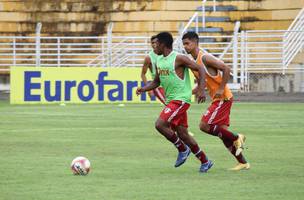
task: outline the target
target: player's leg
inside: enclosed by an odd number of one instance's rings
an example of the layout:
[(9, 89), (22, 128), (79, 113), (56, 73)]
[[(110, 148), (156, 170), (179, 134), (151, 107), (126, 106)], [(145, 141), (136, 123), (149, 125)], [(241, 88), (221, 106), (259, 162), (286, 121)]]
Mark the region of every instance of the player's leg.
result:
[(179, 137), (189, 148), (190, 146), (191, 151), (202, 163), (206, 163), (208, 160), (208, 159), (204, 152), (202, 151), (197, 143), (193, 137), (189, 135), (187, 128), (183, 126), (177, 126), (176, 129)]
[(174, 126), (179, 137), (189, 148), (190, 146), (191, 151), (201, 162), (200, 172), (207, 172), (209, 168), (211, 168), (213, 164), (212, 161), (209, 161), (205, 153), (201, 150), (199, 146), (193, 137), (189, 135), (188, 128), (187, 110), (190, 106), (189, 103), (188, 105), (183, 107), (179, 109), (175, 116), (172, 118), (171, 123)]
[(199, 125), (200, 130), (204, 132), (214, 136), (218, 136), (219, 135), (213, 132), (215, 131), (212, 131), (210, 125), (211, 125), (210, 120), (214, 114), (215, 113), (216, 115), (218, 105), (219, 105), (218, 100), (217, 102), (213, 102), (207, 109), (203, 116), (202, 115), (201, 121)]
[(171, 124), (160, 117), (156, 120), (155, 127), (158, 131), (160, 133), (168, 140), (173, 144), (174, 144), (176, 148), (177, 148), (179, 152), (184, 152), (188, 149), (187, 148), (183, 142), (175, 133), (171, 128), (170, 125)]
[(193, 137), (189, 135), (188, 131), (186, 127), (182, 125), (176, 127), (177, 132), (179, 137), (186, 145), (190, 147), (192, 153), (199, 159), (201, 163), (200, 172), (206, 172), (211, 168), (213, 164), (211, 160), (209, 160), (203, 150), (201, 150), (199, 146)]
[(178, 155), (175, 163), (174, 166), (177, 167), (181, 166), (186, 161), (188, 157), (191, 152), (189, 147), (185, 145), (183, 141), (176, 135), (172, 128), (170, 128), (170, 124), (168, 127), (168, 122), (167, 122), (162, 119), (158, 119), (156, 123), (156, 129), (164, 136), (173, 144), (175, 145), (175, 146), (178, 150)]
[(212, 124), (208, 124), (205, 120), (202, 119), (199, 126), (200, 130), (213, 136), (219, 137), (219, 138), (234, 142), (235, 141), (237, 141), (238, 137), (239, 136), (235, 135), (231, 132), (217, 125)]
[[(222, 139), (223, 142), (225, 146), (231, 154), (235, 157), (238, 162), (238, 164), (233, 168), (230, 169), (238, 171), (236, 170), (248, 169), (250, 168), (250, 164), (247, 161), (242, 153), (241, 152), (238, 156), (234, 155), (236, 154), (236, 149), (232, 142), (228, 140)], [(228, 128), (229, 127), (225, 125), (221, 125), (222, 128), (227, 130)]]
[[(249, 169), (250, 167), (250, 165), (246, 160), (242, 153), (239, 153), (236, 157), (236, 148), (233, 141), (230, 140), (222, 137), (219, 138), (223, 141), (223, 142), (226, 147), (233, 156), (237, 159), (238, 163), (235, 167), (230, 170), (234, 170)], [(201, 130), (205, 132), (211, 134), (209, 135), (218, 136), (213, 132), (209, 132), (210, 128), (209, 124), (206, 123), (202, 121), (200, 125)], [(222, 127), (221, 125), (221, 130), (226, 129), (224, 130), (228, 130), (228, 126), (224, 125)]]
[(219, 101), (213, 102), (206, 112), (203, 116), (200, 125), (200, 129), (205, 132), (215, 136), (217, 136), (225, 140), (230, 140), (228, 141), (234, 142), (234, 146), (236, 147), (236, 155), (238, 155), (242, 152), (244, 141), (244, 136), (240, 134), (240, 135), (235, 134), (228, 130), (218, 125), (218, 124), (223, 125), (229, 125), (229, 120), (230, 112), (232, 104), (232, 100), (228, 100), (230, 101)]
[(180, 166), (184, 163), (191, 152), (189, 147), (186, 145), (184, 143), (175, 133), (176, 129), (176, 125), (173, 123), (176, 116), (178, 116), (179, 112), (183, 112), (181, 111), (186, 110), (189, 108), (189, 104), (186, 103), (181, 101), (171, 101), (163, 110), (160, 115), (160, 118), (157, 120), (156, 125), (156, 129), (175, 145), (178, 149), (179, 151), (175, 165), (175, 167), (179, 167)]
[(202, 119), (199, 126), (199, 127), (201, 131), (202, 131), (213, 136), (219, 137), (217, 136), (219, 135), (217, 135), (212, 132), (210, 132), (210, 125), (204, 121)]
[(228, 130), (228, 128), (230, 121), (230, 113), (233, 101), (234, 100), (230, 99), (232, 100), (222, 101), (222, 105), (218, 107), (218, 111), (216, 115), (215, 115), (213, 119), (212, 118), (208, 119), (215, 125), (211, 126), (211, 130), (213, 127), (214, 131), (214, 132), (218, 132), (219, 136), (220, 137), (226, 140), (234, 141), (233, 142), (233, 144), (236, 149), (235, 154), (237, 157), (243, 150), (245, 140), (245, 136), (241, 134), (235, 134), (232, 132)]
[[(236, 151), (236, 149), (234, 145), (233, 146), (233, 141), (229, 140), (231, 139), (222, 138), (224, 137), (219, 137), (223, 142), (226, 147), (234, 156), (239, 162), (240, 163), (247, 163), (245, 159), (241, 153), (237, 156), (235, 155)], [(200, 129), (205, 132), (211, 134), (209, 135), (218, 136), (218, 135), (214, 133), (216, 132), (210, 131), (210, 125), (202, 121), (200, 124)], [(226, 125), (222, 125), (218, 127), (220, 127), (220, 130), (228, 130), (228, 126)]]
[(183, 164), (189, 155), (190, 153), (190, 149), (183, 142), (175, 133), (175, 129), (174, 131), (171, 126), (171, 121), (172, 119), (175, 115), (176, 111), (180, 109), (180, 108), (184, 106), (179, 104), (179, 103), (172, 101), (164, 108), (155, 124), (155, 128), (165, 137), (172, 143), (173, 143), (178, 150), (178, 158), (175, 164), (175, 168)]

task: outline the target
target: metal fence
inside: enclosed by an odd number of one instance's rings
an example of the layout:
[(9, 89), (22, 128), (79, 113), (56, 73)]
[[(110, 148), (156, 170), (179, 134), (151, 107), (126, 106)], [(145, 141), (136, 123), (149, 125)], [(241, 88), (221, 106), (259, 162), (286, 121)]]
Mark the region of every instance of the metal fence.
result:
[[(43, 67), (50, 66), (59, 67), (64, 66), (75, 67), (79, 66), (96, 67), (103, 67), (110, 66), (115, 67), (142, 66), (143, 60), (150, 49), (149, 37), (113, 37), (109, 39), (108, 37), (40, 37), (37, 43), (37, 37), (0, 37), (0, 66), (6, 67), (15, 66), (39, 66)], [(224, 60), (226, 64), (232, 68), (233, 82), (239, 83), (242, 89), (247, 91), (250, 89), (249, 74), (257, 76), (263, 76), (267, 73), (271, 74), (275, 73), (279, 74), (292, 73), (304, 70), (302, 56), (294, 57), (288, 66), (284, 65), (284, 37), (287, 31), (244, 31), (235, 35), (209, 36), (200, 36), (200, 47), (220, 58)], [(296, 55), (304, 55), (299, 52)]]
[(240, 36), (241, 52), (240, 56), (241, 66), (240, 72), (241, 76), (240, 82), (244, 91), (268, 92), (304, 92), (304, 53), (302, 52), (304, 47), (304, 7), (299, 13), (288, 29), (289, 30), (272, 30), (250, 31), (242, 31)]
[[(225, 61), (226, 64), (232, 68), (232, 82), (239, 85), (242, 91), (262, 90), (259, 83), (273, 85), (273, 91), (283, 90), (276, 86), (282, 82), (282, 76), (288, 83), (286, 91), (303, 91), (303, 80), (302, 76), (304, 69), (304, 55), (302, 51), (304, 46), (304, 10), (303, 8), (288, 30), (266, 30), (244, 31), (239, 32), (240, 22), (235, 23), (234, 34), (230, 35), (208, 36), (200, 35), (200, 47), (204, 49)], [(9, 66), (23, 66), (44, 67), (48, 66), (59, 67), (63, 66), (74, 67), (80, 66), (95, 67), (105, 67), (109, 66), (114, 67), (138, 67), (142, 66), (144, 58), (150, 50), (150, 38), (145, 36), (130, 36), (118, 37), (111, 34), (113, 25), (110, 23), (107, 36), (101, 37), (41, 37), (40, 34), (41, 25), (38, 24), (36, 37), (15, 36), (11, 37), (0, 37), (0, 70), (9, 70)], [(195, 13), (186, 26), (180, 28), (179, 35), (175, 37), (174, 47), (179, 51), (183, 50), (181, 39), (182, 35), (191, 27), (197, 18), (198, 13)]]
[(247, 91), (253, 92), (276, 93), (304, 93), (304, 71), (295, 71), (293, 72), (289, 72), (284, 74), (275, 72), (269, 72), (265, 73), (257, 72), (252, 72), (248, 73), (248, 86)]
[(303, 50), (304, 46), (304, 7), (299, 13), (288, 29), (284, 34), (283, 56), (283, 63), (286, 68), (288, 67), (298, 53)]
[(140, 66), (144, 57), (150, 49), (149, 37), (114, 37), (109, 41), (107, 37), (40, 37), (37, 45), (37, 37), (0, 37), (0, 66), (4, 66), (8, 67), (13, 66), (35, 66), (40, 67), (54, 66), (58, 67), (65, 66), (86, 66), (90, 67), (105, 66)]

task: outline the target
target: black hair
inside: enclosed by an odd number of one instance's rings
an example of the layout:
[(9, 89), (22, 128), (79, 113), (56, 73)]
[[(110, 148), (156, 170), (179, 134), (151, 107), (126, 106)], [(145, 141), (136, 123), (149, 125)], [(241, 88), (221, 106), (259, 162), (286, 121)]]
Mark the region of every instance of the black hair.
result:
[(156, 36), (158, 40), (158, 42), (164, 44), (167, 48), (171, 48), (172, 50), (173, 38), (171, 34), (172, 33), (166, 32), (162, 32), (158, 34), (156, 35), (158, 36)]
[(151, 42), (155, 39), (157, 39), (156, 35), (152, 35), (154, 36), (151, 36), (150, 40)]
[(192, 32), (188, 32), (183, 35), (182, 40), (186, 39), (193, 40), (195, 40), (198, 44), (199, 40), (199, 37), (197, 33), (190, 31)]

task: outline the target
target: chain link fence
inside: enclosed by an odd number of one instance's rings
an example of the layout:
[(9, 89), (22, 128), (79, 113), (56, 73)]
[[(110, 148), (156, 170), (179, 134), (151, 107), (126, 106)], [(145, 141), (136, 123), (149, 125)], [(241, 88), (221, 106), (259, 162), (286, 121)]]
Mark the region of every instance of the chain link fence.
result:
[(248, 80), (249, 86), (249, 92), (263, 92), (274, 93), (278, 92), (289, 93), (304, 93), (304, 71), (298, 71), (294, 72), (286, 72), (285, 74), (281, 73), (264, 72), (256, 73), (250, 73), (248, 74), (249, 82)]

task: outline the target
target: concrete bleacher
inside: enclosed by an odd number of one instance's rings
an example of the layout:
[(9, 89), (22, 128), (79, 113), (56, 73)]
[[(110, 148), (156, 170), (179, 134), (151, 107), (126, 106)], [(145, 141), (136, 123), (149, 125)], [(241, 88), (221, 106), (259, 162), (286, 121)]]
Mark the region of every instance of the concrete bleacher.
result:
[[(232, 1), (224, 0), (220, 0), (216, 2), (217, 7), (217, 11), (213, 13), (213, 1), (207, 1), (206, 8), (206, 28), (201, 28), (198, 30), (202, 33), (232, 33), (235, 21), (241, 21), (241, 30), (270, 29), (275, 30), (288, 28), (288, 27), (299, 11), (304, 5), (304, 1), (302, 0), (287, 1), (281, 0), (264, 0), (252, 1), (236, 0)], [(114, 33), (130, 35), (139, 34), (153, 34), (157, 32), (166, 30), (177, 33), (177, 28), (181, 22), (186, 23), (191, 17), (195, 11), (201, 12), (201, 1), (161, 1), (156, 3), (153, 2), (142, 7), (134, 2), (127, 5), (120, 3), (116, 5), (125, 11), (111, 13), (111, 21), (115, 21)], [(160, 6), (159, 10), (155, 10), (156, 5)], [(200, 17), (199, 21), (202, 21)]]
[[(141, 0), (133, 1), (111, 0), (113, 1), (81, 0), (63, 0), (59, 1), (49, 0), (31, 0), (27, 1), (15, 0), (2, 0), (0, 3), (0, 36), (10, 36), (15, 35), (30, 36), (34, 36), (37, 22), (43, 23), (41, 36), (94, 36), (106, 34), (106, 29), (109, 22), (114, 22), (113, 35), (150, 36), (161, 31), (169, 31), (176, 35), (179, 27), (181, 23), (186, 24), (193, 14), (197, 11), (201, 13), (202, 2), (197, 0), (163, 0), (145, 1)], [(209, 0), (206, 4), (206, 28), (199, 27), (200, 35), (206, 36), (231, 35), (236, 21), (241, 21), (241, 30), (260, 30), (264, 29), (275, 30), (282, 30), (287, 29), (300, 10), (304, 5), (304, 0), (295, 0), (291, 1), (281, 0), (216, 0), (217, 11), (213, 13), (213, 1)], [(203, 19), (199, 18), (200, 26)], [(211, 40), (209, 39), (204, 39), (204, 41)]]
[[(162, 31), (170, 31), (177, 34), (177, 28), (181, 22), (186, 23), (195, 11), (201, 11), (201, 1), (193, 0), (169, 0), (147, 1), (140, 0), (136, 1), (119, 1), (73, 0), (51, 1), (52, 0), (38, 1), (4, 0), (0, 2), (0, 35), (29, 35), (35, 33), (35, 27), (37, 22), (43, 22), (42, 33), (53, 35), (101, 35), (105, 33), (106, 29), (106, 25), (110, 22), (114, 22), (114, 26), (113, 33), (119, 35), (150, 35)], [(217, 12), (212, 12), (213, 1), (207, 1), (206, 8), (206, 29), (200, 29), (201, 32), (232, 32), (235, 21), (241, 21), (241, 30), (264, 29), (286, 29), (298, 12), (304, 5), (304, 0), (295, 0), (291, 1), (281, 0), (256, 0), (252, 1), (244, 0), (217, 0)]]
[(107, 2), (99, 1), (71, 1), (67, 0), (61, 1), (50, 1), (52, 0), (39, 1), (29, 0), (31, 1), (9, 0), (4, 0), (0, 2), (0, 36), (11, 35), (30, 35), (35, 33), (36, 22), (43, 22), (42, 33), (49, 35), (73, 35), (77, 36), (84, 35), (99, 35), (105, 33), (106, 19), (106, 10), (110, 9)]

